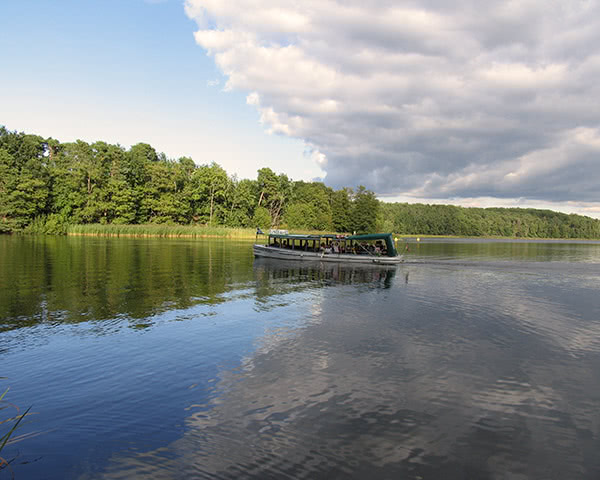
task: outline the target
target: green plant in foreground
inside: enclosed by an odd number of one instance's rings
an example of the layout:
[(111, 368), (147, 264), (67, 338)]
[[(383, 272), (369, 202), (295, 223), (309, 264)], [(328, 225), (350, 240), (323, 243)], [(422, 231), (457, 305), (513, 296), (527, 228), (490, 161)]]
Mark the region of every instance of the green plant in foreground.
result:
[[(5, 425), (8, 426), (8, 431), (0, 435), (0, 471), (8, 466), (12, 460), (7, 460), (1, 456), (2, 451), (6, 445), (22, 440), (26, 436), (14, 437), (13, 435), (22, 421), (28, 414), (31, 408), (30, 406), (23, 414), (21, 414), (0, 420), (0, 428), (6, 428)], [(19, 408), (16, 406), (5, 402), (4, 398), (9, 390), (8, 387), (0, 396), (0, 411), (9, 408), (15, 408), (19, 413)]]

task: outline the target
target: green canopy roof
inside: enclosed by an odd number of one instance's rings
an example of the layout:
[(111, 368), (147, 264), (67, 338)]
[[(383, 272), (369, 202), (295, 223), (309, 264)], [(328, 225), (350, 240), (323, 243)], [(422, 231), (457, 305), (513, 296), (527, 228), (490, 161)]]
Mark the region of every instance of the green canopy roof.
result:
[(387, 252), (387, 256), (393, 257), (397, 255), (393, 239), (393, 235), (390, 233), (377, 233), (373, 234), (351, 235), (346, 237), (347, 240), (355, 240), (359, 241), (366, 240), (381, 240), (385, 241)]
[(292, 239), (303, 240), (317, 240), (321, 238), (328, 238), (335, 237), (335, 235), (328, 234), (322, 235), (315, 235), (293, 234), (268, 233), (268, 236), (274, 238)]
[(375, 233), (373, 234), (368, 234), (350, 235), (346, 237), (346, 239), (359, 240), (377, 240), (379, 239), (384, 240), (388, 238), (392, 239), (392, 234), (390, 233)]

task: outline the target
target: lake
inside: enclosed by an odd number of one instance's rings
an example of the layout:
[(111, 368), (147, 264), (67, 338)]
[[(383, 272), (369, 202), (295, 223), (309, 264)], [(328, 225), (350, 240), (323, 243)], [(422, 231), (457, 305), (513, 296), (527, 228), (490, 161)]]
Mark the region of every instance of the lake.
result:
[(600, 242), (563, 242), (436, 240), (410, 241), (405, 263), (391, 268), (254, 260), (250, 241), (129, 238), (0, 236), (0, 377), (0, 390), (11, 387), (5, 400), (36, 412), (19, 432), (36, 434), (6, 448), (1, 455), (10, 460), (15, 479), (124, 479), (239, 478), (566, 479), (600, 479)]

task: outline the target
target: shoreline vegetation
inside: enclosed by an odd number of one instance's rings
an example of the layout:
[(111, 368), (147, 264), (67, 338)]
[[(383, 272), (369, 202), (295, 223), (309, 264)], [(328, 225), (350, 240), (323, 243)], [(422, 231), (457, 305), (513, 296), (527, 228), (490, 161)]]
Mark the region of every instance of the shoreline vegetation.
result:
[(600, 239), (600, 220), (584, 216), (537, 209), (511, 208), (469, 208), (447, 205), (388, 203), (378, 200), (373, 192), (360, 185), (355, 188), (345, 187), (335, 190), (321, 182), (295, 181), (268, 168), (259, 168), (256, 180), (232, 177), (217, 163), (198, 164), (189, 157), (170, 159), (144, 142), (128, 148), (100, 141), (89, 143), (81, 141), (62, 143), (55, 139), (10, 131), (0, 125), (0, 233), (32, 233), (64, 235), (94, 235), (253, 238), (257, 226), (265, 231), (271, 227), (287, 229), (296, 232), (354, 232), (358, 233), (395, 232), (395, 236), (424, 236), (474, 238)]
[[(163, 238), (215, 238), (249, 240), (253, 240), (257, 237), (255, 228), (215, 227), (200, 225), (167, 225), (161, 224), (125, 225), (80, 224), (67, 226), (63, 235), (70, 236), (138, 237)], [(586, 240), (595, 242), (599, 239), (534, 237), (478, 236), (393, 233), (398, 242), (414, 242), (423, 239), (468, 239), (511, 240), (530, 240), (581, 241)], [(332, 233), (331, 231), (295, 230), (290, 233), (301, 234), (317, 234)], [(37, 235), (46, 235), (44, 231), (27, 230), (19, 233)], [(265, 238), (262, 234), (257, 239)]]
[[(109, 225), (89, 224), (87, 225), (74, 225), (67, 228), (66, 236), (105, 236), (128, 237), (153, 237), (176, 238), (224, 238), (229, 239), (252, 240), (256, 239), (256, 228), (243, 228), (196, 226), (162, 225)], [(585, 240), (594, 241), (599, 239), (567, 238), (529, 237), (479, 236), (475, 237), (471, 236), (423, 234), (414, 234), (392, 233), (399, 242), (417, 241), (423, 239), (465, 239), (530, 240), (580, 241)], [(303, 231), (295, 230), (289, 233), (302, 234), (318, 234), (333, 233), (329, 231)], [(264, 238), (264, 235), (259, 235), (257, 239)]]
[(70, 236), (96, 236), (151, 237), (212, 238), (246, 239), (255, 238), (256, 233), (256, 229), (248, 228), (220, 227), (197, 226), (191, 225), (160, 225), (155, 224), (135, 225), (113, 225), (91, 224), (76, 225), (68, 226), (65, 233)]

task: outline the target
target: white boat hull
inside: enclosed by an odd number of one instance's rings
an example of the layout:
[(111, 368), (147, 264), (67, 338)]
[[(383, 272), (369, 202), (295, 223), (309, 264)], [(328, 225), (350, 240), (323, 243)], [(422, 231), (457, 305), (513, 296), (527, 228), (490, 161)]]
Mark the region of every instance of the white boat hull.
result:
[(345, 254), (314, 252), (281, 248), (258, 244), (254, 244), (253, 248), (254, 256), (259, 257), (288, 260), (334, 262), (358, 264), (370, 264), (391, 265), (398, 264), (403, 262), (403, 256), (401, 255), (394, 257), (367, 255)]

